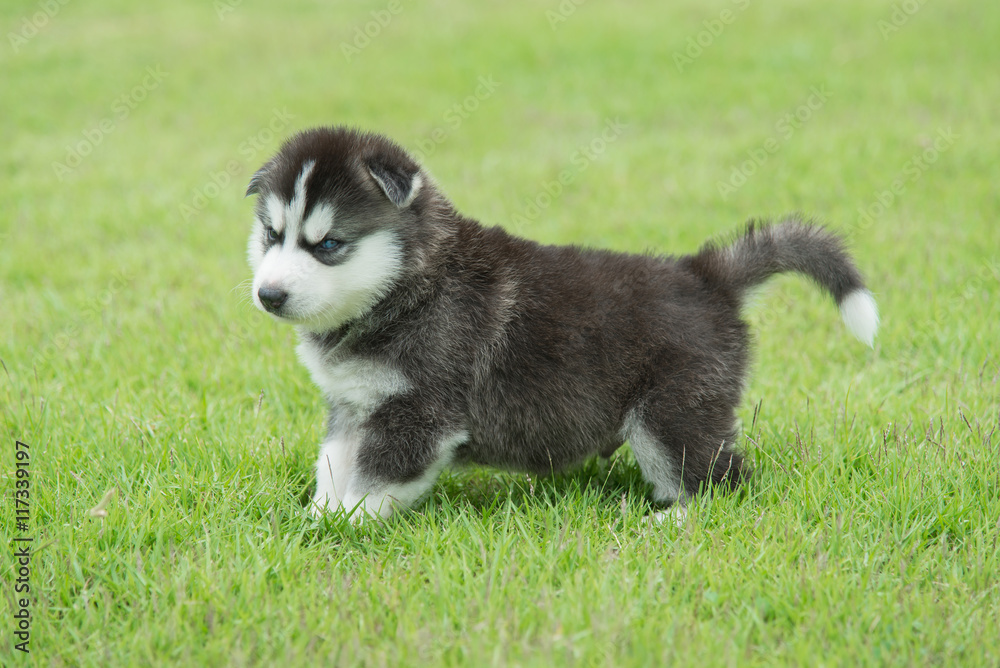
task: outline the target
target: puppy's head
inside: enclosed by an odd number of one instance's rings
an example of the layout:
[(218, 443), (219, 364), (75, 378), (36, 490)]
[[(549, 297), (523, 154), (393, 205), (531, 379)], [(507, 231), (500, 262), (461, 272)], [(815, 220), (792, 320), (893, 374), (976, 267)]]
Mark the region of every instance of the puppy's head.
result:
[(248, 244), (249, 261), (254, 273), (252, 297), (256, 306), (276, 318), (318, 332), (331, 330), (365, 313), (392, 289), (413, 261), (413, 241), (420, 238), (423, 211), (431, 190), (415, 161), (403, 149), (382, 136), (341, 128), (316, 128), (293, 136), (252, 178), (246, 195), (257, 195), (254, 226)]

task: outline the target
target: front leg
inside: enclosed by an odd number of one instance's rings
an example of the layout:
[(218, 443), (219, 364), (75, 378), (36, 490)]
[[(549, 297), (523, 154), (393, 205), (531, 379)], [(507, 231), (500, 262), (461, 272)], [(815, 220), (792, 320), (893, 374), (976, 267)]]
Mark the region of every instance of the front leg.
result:
[(388, 400), (355, 430), (333, 429), (323, 444), (317, 464), (317, 488), (313, 509), (316, 515), (341, 509), (351, 514), (351, 522), (361, 521), (365, 515), (388, 518), (395, 508), (409, 508), (428, 491), (442, 470), (452, 459), (456, 448), (468, 438), (468, 434), (458, 426), (457, 420), (448, 420), (440, 407), (427, 406), (411, 395)]
[(319, 456), (316, 465), (316, 490), (310, 510), (316, 518), (327, 512), (334, 512), (340, 509), (349, 489), (349, 482), (355, 468), (355, 460), (360, 438), (356, 430), (336, 429), (332, 423), (326, 439), (321, 445)]

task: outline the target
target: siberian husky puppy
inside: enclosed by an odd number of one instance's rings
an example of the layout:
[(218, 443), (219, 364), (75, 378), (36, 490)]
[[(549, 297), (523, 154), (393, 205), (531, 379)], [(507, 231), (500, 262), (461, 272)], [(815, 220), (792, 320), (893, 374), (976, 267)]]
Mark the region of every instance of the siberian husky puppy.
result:
[(681, 510), (689, 497), (707, 486), (734, 487), (750, 473), (737, 450), (736, 412), (748, 369), (748, 331), (740, 311), (748, 290), (779, 272), (806, 274), (835, 299), (849, 331), (871, 346), (879, 322), (876, 304), (838, 236), (792, 218), (775, 225), (752, 223), (728, 246), (709, 244), (692, 256), (659, 257), (541, 244), (515, 236), (498, 227), (485, 227), (458, 212), (426, 172), (407, 152), (384, 136), (336, 127), (311, 129), (292, 137), (253, 177), (246, 194), (258, 196), (249, 247), (254, 305), (299, 331), (298, 354), (329, 403), (328, 431), (317, 458), (314, 513), (344, 511), (355, 521), (369, 515), (385, 517), (423, 497), (444, 467), (470, 462), (538, 474), (567, 469), (594, 455), (609, 456), (627, 440), (656, 501)]

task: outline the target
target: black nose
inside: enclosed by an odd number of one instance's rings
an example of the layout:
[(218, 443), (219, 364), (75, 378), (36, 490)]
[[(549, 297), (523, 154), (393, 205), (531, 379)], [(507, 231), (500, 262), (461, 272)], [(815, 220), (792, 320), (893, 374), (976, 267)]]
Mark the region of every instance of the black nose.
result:
[(266, 309), (271, 312), (275, 312), (280, 309), (287, 299), (288, 293), (283, 290), (274, 288), (262, 287), (258, 290), (259, 300)]

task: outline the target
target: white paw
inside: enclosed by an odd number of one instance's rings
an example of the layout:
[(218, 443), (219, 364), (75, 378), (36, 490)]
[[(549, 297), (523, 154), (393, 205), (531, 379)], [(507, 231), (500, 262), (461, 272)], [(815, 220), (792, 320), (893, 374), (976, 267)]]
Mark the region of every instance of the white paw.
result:
[(326, 494), (315, 496), (308, 508), (309, 515), (316, 519), (320, 519), (325, 515), (334, 513), (339, 509), (340, 505), (338, 501), (334, 500), (333, 504), (329, 503), (330, 499)]
[(644, 524), (661, 524), (672, 521), (676, 526), (680, 527), (685, 524), (687, 517), (687, 508), (679, 504), (678, 503), (666, 510), (656, 512), (642, 519)]
[(325, 495), (315, 497), (309, 508), (310, 515), (317, 520), (325, 516), (332, 516), (343, 513), (352, 524), (359, 525), (367, 521), (378, 519), (380, 514), (374, 509), (368, 507), (367, 499), (363, 500), (357, 499), (352, 502), (348, 500), (342, 501), (335, 499), (330, 502)]

